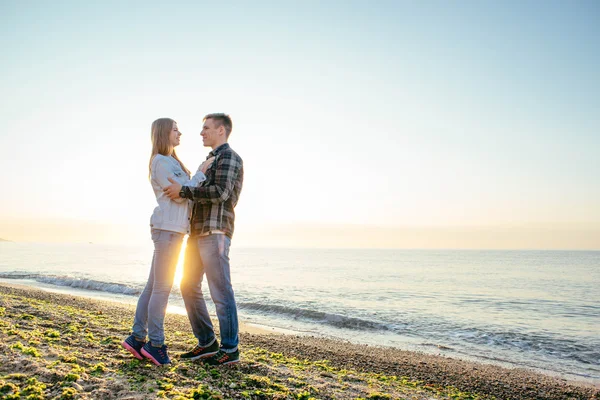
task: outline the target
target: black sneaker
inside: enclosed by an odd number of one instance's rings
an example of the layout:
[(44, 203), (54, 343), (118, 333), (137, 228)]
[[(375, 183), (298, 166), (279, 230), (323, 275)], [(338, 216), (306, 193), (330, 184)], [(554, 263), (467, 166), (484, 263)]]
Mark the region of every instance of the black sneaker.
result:
[(209, 358), (202, 359), (202, 362), (209, 365), (225, 365), (237, 363), (240, 361), (239, 356), (239, 351), (237, 350), (234, 352), (229, 353), (222, 350), (219, 350), (216, 354)]
[(121, 344), (124, 348), (130, 352), (133, 356), (141, 360), (143, 360), (143, 355), (142, 357), (141, 351), (142, 347), (147, 343), (144, 341), (140, 341), (136, 339), (134, 335), (130, 335), (129, 337), (124, 340)]
[(203, 347), (196, 345), (194, 349), (188, 352), (179, 355), (179, 358), (183, 360), (195, 360), (212, 356), (218, 353), (219, 347), (217, 340), (215, 340), (210, 346)]
[(171, 363), (167, 351), (167, 346), (163, 344), (161, 347), (156, 347), (151, 345), (149, 341), (141, 348), (141, 354), (146, 357), (150, 359), (154, 364), (159, 366)]

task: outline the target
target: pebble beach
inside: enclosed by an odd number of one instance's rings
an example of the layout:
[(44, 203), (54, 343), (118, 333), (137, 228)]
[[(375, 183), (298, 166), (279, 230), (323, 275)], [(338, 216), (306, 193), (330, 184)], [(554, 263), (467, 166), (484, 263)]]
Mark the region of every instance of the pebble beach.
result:
[(134, 306), (11, 285), (0, 284), (0, 399), (149, 399), (160, 398), (185, 399), (600, 399), (600, 387), (589, 383), (568, 380), (523, 369), (515, 369), (390, 348), (361, 345), (326, 338), (273, 333), (243, 325), (240, 335), (241, 362), (234, 366), (210, 367), (198, 362), (178, 361), (177, 354), (187, 350), (195, 344), (187, 317), (169, 313), (164, 324), (173, 365), (158, 368), (148, 361), (138, 361), (123, 349), (120, 343), (129, 333), (134, 311)]

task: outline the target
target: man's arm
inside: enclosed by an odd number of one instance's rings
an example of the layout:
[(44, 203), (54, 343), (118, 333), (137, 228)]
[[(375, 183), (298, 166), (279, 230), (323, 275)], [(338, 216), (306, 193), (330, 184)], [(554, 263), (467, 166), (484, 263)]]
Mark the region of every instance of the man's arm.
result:
[(242, 167), (242, 160), (230, 153), (225, 153), (218, 157), (215, 167), (215, 180), (213, 184), (193, 188), (185, 186), (181, 189), (185, 193), (185, 197), (201, 203), (221, 203), (227, 201), (231, 195), (234, 189), (235, 180), (236, 180)]
[[(168, 162), (168, 161), (161, 159), (157, 160), (152, 169), (152, 176), (163, 190), (170, 186), (174, 180), (172, 180), (173, 175)], [(181, 203), (185, 200), (179, 197), (175, 198), (169, 196), (172, 200), (178, 203)]]
[[(192, 188), (196, 187), (206, 180), (205, 174), (207, 170), (212, 164), (214, 161), (215, 157), (211, 157), (203, 162), (199, 167), (195, 175), (189, 180), (187, 182), (184, 186)], [(169, 184), (165, 187), (163, 187), (163, 192), (164, 190), (166, 196), (175, 201), (180, 203), (185, 199), (180, 196), (181, 190), (183, 186), (171, 178), (169, 176), (168, 180)], [(191, 194), (189, 198), (191, 198)]]

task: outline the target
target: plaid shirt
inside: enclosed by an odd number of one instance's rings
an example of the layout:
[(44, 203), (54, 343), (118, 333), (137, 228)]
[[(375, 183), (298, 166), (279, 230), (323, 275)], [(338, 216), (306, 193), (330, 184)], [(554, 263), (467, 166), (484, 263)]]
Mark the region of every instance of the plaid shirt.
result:
[(243, 162), (240, 156), (230, 148), (229, 144), (225, 143), (209, 153), (208, 158), (215, 156), (215, 160), (206, 172), (207, 179), (198, 187), (182, 186), (183, 197), (194, 201), (191, 223), (190, 236), (209, 233), (214, 230), (222, 231), (231, 238), (234, 231), (234, 221), (235, 217), (234, 208), (238, 201), (241, 192), (243, 181)]

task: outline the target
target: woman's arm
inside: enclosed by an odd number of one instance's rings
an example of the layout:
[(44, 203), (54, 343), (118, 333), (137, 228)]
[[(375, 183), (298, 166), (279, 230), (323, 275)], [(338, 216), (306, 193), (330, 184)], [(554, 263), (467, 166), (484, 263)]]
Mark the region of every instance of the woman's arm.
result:
[(195, 187), (199, 187), (200, 183), (205, 181), (207, 179), (205, 174), (208, 169), (212, 164), (215, 158), (216, 157), (211, 157), (203, 162), (199, 167), (197, 171), (191, 179), (185, 183), (182, 184), (182, 186)]
[(189, 180), (182, 184), (183, 185), (193, 187), (197, 187), (199, 186), (201, 182), (203, 182), (207, 179), (206, 176), (203, 171), (199, 168), (195, 174)]

